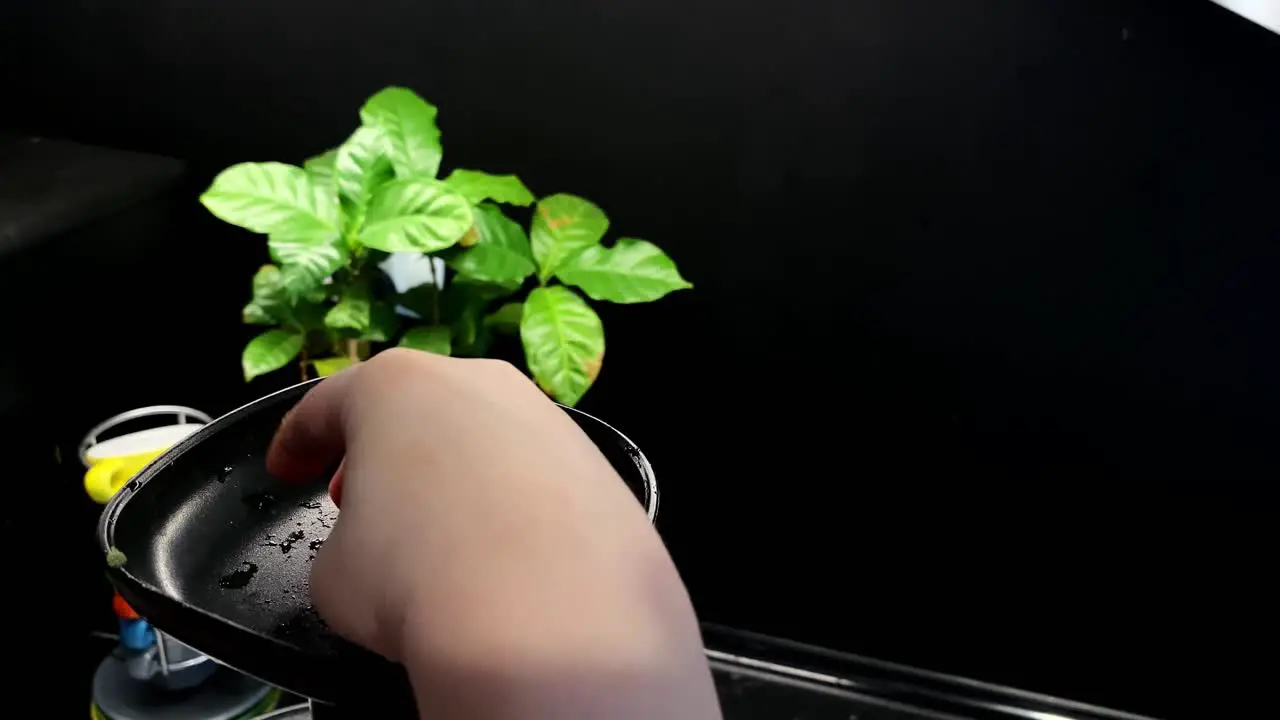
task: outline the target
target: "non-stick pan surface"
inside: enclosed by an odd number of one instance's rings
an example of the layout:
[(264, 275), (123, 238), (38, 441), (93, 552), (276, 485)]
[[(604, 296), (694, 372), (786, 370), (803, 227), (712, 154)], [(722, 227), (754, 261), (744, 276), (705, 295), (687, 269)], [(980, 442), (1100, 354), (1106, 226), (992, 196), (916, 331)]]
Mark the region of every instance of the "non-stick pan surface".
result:
[[(321, 478), (309, 485), (287, 485), (267, 474), (264, 453), (284, 414), (307, 392), (313, 381), (280, 391), (218, 419), (180, 443), (130, 481), (103, 511), (98, 534), (104, 551), (114, 547), (126, 554), (126, 564), (109, 572), (120, 593), (143, 616), (178, 639), (235, 668), (292, 691), (345, 708), (412, 708), (403, 668), (332, 635), (314, 610), (309, 595), (310, 564), (338, 516)], [(649, 465), (637, 448), (613, 428), (581, 412), (565, 409), (600, 448), (653, 518), (657, 508), (657, 491)]]

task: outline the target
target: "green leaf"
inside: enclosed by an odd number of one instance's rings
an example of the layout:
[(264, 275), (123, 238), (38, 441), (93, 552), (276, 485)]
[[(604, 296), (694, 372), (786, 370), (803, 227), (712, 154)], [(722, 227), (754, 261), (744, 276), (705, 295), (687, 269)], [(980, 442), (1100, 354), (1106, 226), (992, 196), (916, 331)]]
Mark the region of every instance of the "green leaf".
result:
[(428, 177), (434, 178), (438, 171), (442, 155), (439, 131), (436, 124), (437, 109), (409, 89), (397, 87), (388, 87), (370, 98), (360, 110), (362, 125), (381, 131), (384, 138), (384, 148), (398, 178)]
[(523, 304), (519, 302), (511, 302), (503, 305), (496, 311), (486, 316), (484, 320), (484, 325), (505, 333), (518, 333), (523, 313)]
[(446, 326), (421, 326), (408, 330), (399, 342), (399, 346), (431, 352), (443, 355), (451, 355), (451, 338), (452, 334), (450, 328)]
[(292, 308), (293, 317), (292, 324), (297, 327), (306, 330), (326, 330), (324, 319), (328, 310), (322, 302), (324, 298), (317, 300), (308, 298), (300, 301)]
[(326, 377), (335, 374), (351, 366), (352, 362), (349, 357), (339, 356), (340, 357), (318, 358), (313, 359), (312, 363), (319, 377)]
[(370, 127), (361, 127), (337, 150), (334, 166), (334, 175), (340, 197), (357, 209), (366, 206), (375, 188), (394, 177), (394, 173), (389, 160), (384, 153), (384, 138), (380, 130)]
[(304, 340), (304, 334), (281, 329), (274, 329), (263, 333), (252, 339), (246, 346), (242, 354), (242, 367), (246, 382), (255, 377), (280, 368), (287, 364), (301, 351)]
[(297, 238), (322, 239), (338, 233), (340, 218), (336, 197), (304, 169), (281, 163), (242, 163), (228, 168), (218, 175), (199, 200), (216, 216), (225, 221), (257, 232)]
[(286, 266), (281, 269), (281, 275), (288, 299), (291, 305), (303, 299), (315, 297), (316, 291), (320, 290), (320, 279), (312, 276), (302, 266)]
[(454, 276), (452, 283), (458, 286), (466, 286), (473, 289), (477, 293), (485, 296), (488, 300), (492, 300), (510, 295), (520, 289), (522, 282), (518, 280), (495, 282), (484, 281), (459, 274)]
[(387, 342), (395, 335), (399, 327), (399, 320), (393, 305), (383, 302), (375, 302), (371, 304), (370, 315), (370, 325), (361, 337), (361, 339), (379, 342)]
[(519, 286), (483, 282), (470, 280), (457, 276), (443, 292), (442, 307), (446, 317), (455, 317), (466, 308), (484, 309), (489, 302), (511, 295)]
[(368, 329), (371, 321), (371, 307), (367, 289), (360, 285), (353, 285), (348, 287), (335, 306), (328, 311), (324, 318), (324, 322), (327, 327), (338, 330), (351, 330), (361, 333)]
[(592, 384), (600, 371), (605, 349), (605, 341), (601, 320), (583, 299), (565, 286), (536, 287), (526, 299), (520, 326), (521, 337), (529, 367), (539, 386), (562, 404), (573, 406)]
[(281, 322), (287, 321), (290, 317), (288, 295), (280, 269), (273, 265), (262, 265), (255, 274), (252, 281), (253, 297), (251, 304), (267, 316)]
[(440, 309), (441, 321), (452, 329), (454, 343), (460, 346), (469, 347), (475, 343), (480, 322), (486, 305), (502, 291), (492, 285), (453, 282), (443, 291), (440, 301)]
[(358, 240), (367, 247), (388, 252), (409, 251), (433, 252), (452, 246), (468, 231), (474, 222), (470, 204), (462, 197), (449, 191), (441, 182), (428, 179), (393, 180), (381, 186), (374, 193)]
[(243, 309), (242, 314), (242, 323), (250, 325), (276, 325), (279, 321), (269, 313), (265, 309), (253, 302), (249, 302)]
[(314, 291), (319, 288), (324, 280), (346, 264), (350, 252), (347, 244), (336, 235), (319, 241), (271, 236), (268, 241), (268, 247), (272, 258), (283, 265), (282, 276), (288, 298), (293, 302), (306, 297), (314, 297)]
[(454, 340), (461, 346), (468, 347), (473, 346), (479, 337), (481, 328), (480, 317), (484, 306), (477, 304), (466, 308), (463, 313), (454, 318), (449, 326), (452, 332)]
[[(253, 277), (253, 299), (243, 311), (242, 318), (248, 324), (272, 324), (279, 323), (295, 329), (315, 327), (309, 320), (315, 315), (316, 304), (324, 299), (322, 290), (318, 288), (298, 294), (297, 289), (304, 284), (296, 276), (297, 270), (291, 267), (283, 270), (273, 265), (263, 265)], [(272, 322), (264, 322), (264, 318), (269, 318)]]
[(306, 159), (303, 165), (304, 169), (319, 181), (329, 186), (334, 185), (334, 168), (338, 149), (331, 149), (319, 155)]
[(299, 265), (305, 267), (309, 274), (322, 278), (327, 276), (344, 266), (350, 254), (350, 250), (342, 240), (335, 236), (318, 242), (308, 239), (298, 239), (271, 235), (268, 240), (268, 250), (273, 260), (283, 265)]
[(443, 181), (459, 194), (465, 196), (471, 203), (478, 203), (484, 200), (493, 200), (498, 202), (520, 206), (529, 206), (536, 199), (526, 186), (514, 175), (494, 175), (479, 171), (462, 169), (456, 169)]
[(603, 237), (609, 225), (608, 219), (600, 208), (583, 198), (566, 194), (558, 194), (541, 199), (537, 205), (530, 233), (533, 254), (538, 264), (540, 281), (544, 281), (551, 276), (566, 257), (584, 248), (598, 243)]
[(455, 342), (452, 351), (453, 356), (458, 357), (466, 357), (475, 358), (486, 357), (492, 341), (492, 333), (487, 330), (483, 330), (478, 332), (472, 343), (463, 345)]
[(483, 324), (483, 313), (487, 301), (481, 301), (467, 307), (465, 311), (449, 324), (453, 334), (452, 354), (457, 357), (484, 357), (492, 341), (492, 330)]
[(562, 282), (580, 287), (592, 299), (620, 303), (636, 303), (654, 301), (673, 291), (693, 287), (679, 273), (673, 261), (655, 245), (646, 241), (633, 239), (620, 239), (614, 247), (590, 246), (567, 258), (556, 271), (556, 275)]
[(462, 252), (448, 264), (461, 274), (480, 281), (500, 283), (521, 282), (536, 270), (528, 238), (519, 224), (506, 217), (496, 205), (483, 204), (476, 207), (473, 212), (477, 239), (476, 244)]

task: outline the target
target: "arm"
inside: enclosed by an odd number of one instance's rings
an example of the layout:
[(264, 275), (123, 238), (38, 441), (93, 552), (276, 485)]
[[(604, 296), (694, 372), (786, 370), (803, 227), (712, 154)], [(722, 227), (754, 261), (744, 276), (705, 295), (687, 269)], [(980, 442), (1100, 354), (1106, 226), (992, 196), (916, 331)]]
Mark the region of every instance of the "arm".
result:
[(690, 600), (662, 543), (624, 484), (578, 427), (513, 367), (490, 361), (459, 360), (405, 351), (389, 352), (322, 383), (300, 403), (281, 428), (268, 459), (273, 471), (287, 478), (307, 479), (346, 455), (334, 492), (343, 512), (315, 562), (312, 585), (316, 607), (337, 632), (406, 664), (420, 705), (437, 717), (484, 720), (575, 718), (711, 720), (720, 716)]

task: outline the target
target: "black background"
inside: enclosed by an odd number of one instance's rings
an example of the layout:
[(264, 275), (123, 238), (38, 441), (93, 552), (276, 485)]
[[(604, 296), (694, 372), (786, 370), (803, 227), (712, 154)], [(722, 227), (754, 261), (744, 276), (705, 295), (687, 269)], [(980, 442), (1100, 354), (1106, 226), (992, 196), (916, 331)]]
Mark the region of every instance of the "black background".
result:
[(181, 157), (189, 162), (192, 209), (164, 267), (189, 269), (192, 327), (150, 327), (147, 353), (172, 351), (164, 340), (201, 334), (204, 353), (171, 358), (192, 374), (120, 391), (143, 402), (187, 402), (219, 413), (269, 389), (274, 378), (243, 387), (235, 364), (248, 331), (236, 323), (264, 243), (203, 216), (193, 197), (220, 167), (242, 160), (300, 160), (344, 139), (364, 98), (388, 83), (411, 86), (440, 107), (447, 165), (517, 173), (539, 194), (574, 191), (603, 205), (618, 233), (652, 239), (670, 252), (696, 287), (649, 306), (602, 307), (610, 347), (601, 380), (580, 406), (617, 424), (651, 455), (664, 491), (661, 527), (704, 618), (880, 657), (1144, 712), (1182, 716), (1211, 697), (1246, 706), (1276, 667), (1251, 655), (1275, 641), (1273, 495), (1280, 347), (1275, 331), (1280, 269), (1280, 38), (1204, 0), (908, 0), (444, 2), (49, 0), (0, 8), (1, 127)]

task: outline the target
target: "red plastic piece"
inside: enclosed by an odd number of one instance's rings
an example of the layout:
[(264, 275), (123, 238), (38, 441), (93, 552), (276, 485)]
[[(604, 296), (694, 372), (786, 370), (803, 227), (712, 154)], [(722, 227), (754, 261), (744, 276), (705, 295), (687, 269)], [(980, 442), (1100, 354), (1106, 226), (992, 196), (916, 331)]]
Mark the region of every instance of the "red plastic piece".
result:
[(118, 618), (125, 620), (136, 620), (141, 618), (118, 593), (114, 595), (112, 604), (113, 610)]

